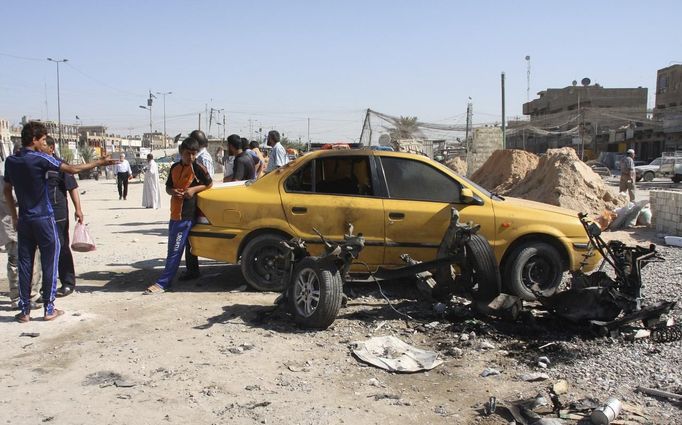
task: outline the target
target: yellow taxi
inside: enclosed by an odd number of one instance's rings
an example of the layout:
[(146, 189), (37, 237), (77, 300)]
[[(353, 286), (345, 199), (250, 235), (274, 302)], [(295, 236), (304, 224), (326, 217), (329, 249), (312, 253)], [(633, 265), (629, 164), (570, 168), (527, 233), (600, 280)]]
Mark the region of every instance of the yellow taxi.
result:
[[(198, 195), (199, 220), (189, 234), (194, 255), (240, 265), (244, 276), (252, 287), (262, 290), (282, 290), (282, 284), (275, 260), (282, 250), (281, 241), (297, 237), (306, 241), (313, 256), (323, 250), (314, 228), (331, 240), (341, 241), (348, 223), (353, 223), (356, 233), (362, 233), (367, 242), (358, 260), (372, 268), (403, 265), (400, 255), (406, 253), (416, 260), (427, 261), (435, 259), (438, 247), (449, 224), (451, 207), (457, 207), (463, 222), (471, 221), (481, 225), (480, 232), (490, 242), (499, 264), (505, 291), (527, 299), (535, 299), (530, 287), (550, 289), (559, 285), (564, 271), (579, 269), (589, 248), (589, 240), (575, 212), (546, 204), (500, 196), (488, 191), (443, 165), (423, 156), (404, 153), (361, 149), (340, 151), (326, 150), (309, 153), (255, 181), (220, 184)], [(594, 256), (588, 258), (584, 271), (590, 271), (601, 258)], [(367, 271), (364, 265), (351, 271)]]

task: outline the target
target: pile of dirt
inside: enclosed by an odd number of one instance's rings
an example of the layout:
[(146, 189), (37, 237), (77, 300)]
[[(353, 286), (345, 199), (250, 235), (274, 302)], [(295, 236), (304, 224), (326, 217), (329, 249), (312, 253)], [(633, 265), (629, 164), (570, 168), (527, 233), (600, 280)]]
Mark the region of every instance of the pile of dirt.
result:
[(599, 175), (578, 158), (574, 149), (566, 147), (558, 149), (551, 149), (541, 156), (536, 168), (505, 194), (512, 196), (542, 202), (594, 215), (598, 214), (607, 209), (612, 210), (625, 205), (625, 198), (618, 195), (615, 190), (610, 189)]
[(495, 193), (505, 194), (511, 190), (533, 170), (537, 167), (539, 159), (537, 155), (523, 150), (510, 149), (508, 150), (498, 150), (494, 151), (487, 161), (471, 176), (471, 179), (483, 187)]
[(458, 157), (454, 157), (449, 159), (444, 164), (451, 169), (456, 173), (460, 175), (466, 176), (468, 167), (466, 161)]

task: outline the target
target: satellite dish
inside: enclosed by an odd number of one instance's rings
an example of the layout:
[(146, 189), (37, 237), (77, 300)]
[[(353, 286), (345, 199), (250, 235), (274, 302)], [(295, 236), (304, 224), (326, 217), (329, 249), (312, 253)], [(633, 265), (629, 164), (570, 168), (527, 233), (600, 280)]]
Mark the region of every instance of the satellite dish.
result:
[(591, 80), (590, 79), (586, 77), (581, 80), (581, 84), (584, 86), (589, 86), (591, 82)]
[(383, 134), (379, 137), (378, 142), (380, 146), (389, 146), (391, 143), (390, 136), (387, 134)]
[(573, 87), (577, 86), (577, 81), (575, 80), (572, 81), (572, 85)]

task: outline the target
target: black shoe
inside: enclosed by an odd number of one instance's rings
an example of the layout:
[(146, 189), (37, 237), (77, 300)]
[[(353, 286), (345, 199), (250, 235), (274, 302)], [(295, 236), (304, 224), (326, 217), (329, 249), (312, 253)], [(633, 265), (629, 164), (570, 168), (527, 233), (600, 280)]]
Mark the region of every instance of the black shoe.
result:
[(73, 293), (75, 289), (75, 285), (64, 284), (58, 291), (57, 296), (60, 297), (65, 297)]
[(196, 279), (200, 277), (200, 273), (198, 272), (184, 272), (178, 279), (178, 280), (183, 281), (187, 281)]

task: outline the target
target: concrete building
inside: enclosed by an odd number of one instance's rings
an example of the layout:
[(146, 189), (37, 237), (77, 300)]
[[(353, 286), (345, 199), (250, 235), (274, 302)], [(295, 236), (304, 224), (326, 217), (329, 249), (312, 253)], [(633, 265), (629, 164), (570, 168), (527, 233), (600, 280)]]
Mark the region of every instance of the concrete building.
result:
[(662, 121), (662, 128), (661, 137), (663, 141), (663, 148), (666, 152), (682, 150), (682, 65), (674, 65), (658, 70), (657, 77), (656, 97), (654, 113), (654, 118), (658, 120)]
[(161, 149), (168, 146), (168, 142), (164, 143), (164, 137), (163, 133), (159, 132), (155, 132), (149, 133), (148, 132), (143, 134), (142, 139), (142, 143), (143, 147), (149, 148), (153, 150), (157, 149)]
[(647, 120), (647, 89), (642, 87), (634, 88), (605, 88), (598, 84), (590, 85), (588, 80), (583, 86), (575, 84), (563, 88), (549, 89), (538, 93), (539, 97), (523, 105), (523, 113), (529, 117), (529, 121), (517, 121), (509, 124), (510, 134), (507, 138), (507, 147), (516, 148), (525, 148), (531, 152), (541, 153), (550, 148), (572, 146), (586, 158), (594, 158), (602, 151), (623, 151), (627, 148), (628, 140), (617, 141), (615, 137), (610, 137), (610, 133), (625, 126), (637, 127)]

